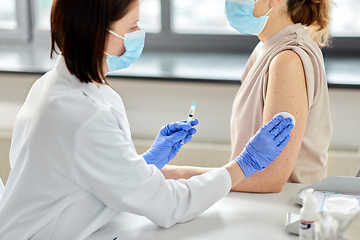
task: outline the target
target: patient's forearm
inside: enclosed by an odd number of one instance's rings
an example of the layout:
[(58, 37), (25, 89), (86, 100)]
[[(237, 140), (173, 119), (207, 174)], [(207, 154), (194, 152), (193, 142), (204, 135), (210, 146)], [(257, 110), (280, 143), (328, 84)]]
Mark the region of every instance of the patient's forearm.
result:
[(195, 167), (191, 166), (183, 166), (169, 165), (165, 165), (163, 169), (161, 171), (167, 180), (168, 179), (176, 179), (174, 180), (181, 179), (188, 179), (192, 177), (193, 176), (200, 175), (206, 172), (216, 169), (216, 168)]
[[(232, 187), (232, 191), (251, 192), (267, 193), (276, 192), (280, 192), (283, 186), (286, 181), (279, 181), (273, 178), (270, 173), (266, 173), (263, 169), (263, 171), (256, 173), (247, 180), (242, 180), (244, 179), (242, 171), (237, 174), (231, 173), (233, 186)], [(197, 167), (189, 166), (184, 166), (166, 165), (161, 171), (166, 179), (175, 179), (173, 180), (181, 179), (188, 179), (193, 176), (200, 175), (204, 173), (216, 169), (214, 168)], [(227, 168), (228, 172), (230, 170)], [(273, 181), (268, 179), (273, 179)], [(237, 163), (235, 162), (237, 167)]]
[(268, 193), (276, 193), (281, 191), (283, 187), (283, 186), (286, 182), (286, 180), (275, 178), (272, 177), (271, 174), (265, 174), (261, 171), (254, 174), (247, 179), (232, 187), (232, 191), (247, 192)]
[[(161, 170), (166, 179), (188, 179), (192, 177), (193, 176), (200, 175), (206, 172), (214, 170), (215, 168), (196, 167), (188, 166), (181, 166), (167, 165)], [(239, 165), (234, 161), (232, 161), (224, 166), (230, 174), (232, 182), (232, 187), (233, 187), (242, 181), (245, 177), (243, 172)]]

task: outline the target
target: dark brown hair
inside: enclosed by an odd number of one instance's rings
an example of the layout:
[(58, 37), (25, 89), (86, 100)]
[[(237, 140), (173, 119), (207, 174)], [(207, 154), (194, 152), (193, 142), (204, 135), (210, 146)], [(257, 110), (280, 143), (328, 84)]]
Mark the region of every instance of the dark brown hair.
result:
[(329, 34), (330, 16), (332, 1), (330, 0), (288, 0), (288, 13), (290, 14), (291, 18), (294, 23), (300, 23), (306, 27), (307, 27), (313, 40), (320, 46), (324, 46), (328, 45), (329, 41)]
[(112, 22), (119, 20), (127, 14), (129, 7), (135, 0), (54, 0), (51, 12), (51, 57), (59, 50), (65, 59), (66, 65), (71, 74), (75, 75), (81, 82), (87, 83), (93, 81), (101, 83), (104, 77), (103, 68), (103, 61), (107, 30)]

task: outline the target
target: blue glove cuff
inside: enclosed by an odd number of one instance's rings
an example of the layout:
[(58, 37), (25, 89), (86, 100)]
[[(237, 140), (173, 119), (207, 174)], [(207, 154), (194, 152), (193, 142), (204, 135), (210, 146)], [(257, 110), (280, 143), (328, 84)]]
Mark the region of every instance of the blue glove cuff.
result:
[[(156, 157), (151, 153), (151, 147), (150, 149), (141, 155), (143, 157), (147, 164), (151, 164), (155, 165), (160, 171), (163, 168), (168, 161), (167, 162), (161, 161), (156, 161)], [(155, 157), (155, 159), (153, 158)]]
[(242, 170), (245, 176), (245, 180), (249, 177), (254, 173), (256, 172), (256, 171), (251, 163), (255, 161), (253, 161), (251, 160), (251, 156), (247, 151), (243, 151), (238, 157), (234, 158), (234, 159), (238, 164)]

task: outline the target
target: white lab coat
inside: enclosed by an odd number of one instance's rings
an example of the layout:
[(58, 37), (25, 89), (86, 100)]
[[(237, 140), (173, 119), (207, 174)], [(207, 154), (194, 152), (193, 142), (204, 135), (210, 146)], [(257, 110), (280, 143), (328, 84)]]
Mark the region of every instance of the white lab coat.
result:
[(0, 179), (0, 199), (1, 201), (1, 197), (2, 195), (4, 190), (4, 186), (1, 178)]
[(137, 153), (131, 140), (129, 125), (121, 98), (109, 87), (103, 84), (99, 90), (94, 83), (85, 84), (69, 73), (63, 57), (59, 56), (55, 68), (46, 74), (35, 83), (16, 119), (14, 129), (10, 154), (11, 172), (0, 203), (0, 240), (41, 239), (87, 239), (94, 232), (116, 217), (120, 212), (128, 212), (145, 216), (159, 226), (169, 227), (178, 222), (187, 221), (197, 216), (228, 193), (231, 187), (231, 179), (227, 170), (223, 168), (186, 180), (166, 180), (160, 171), (153, 165), (147, 165), (143, 158)]

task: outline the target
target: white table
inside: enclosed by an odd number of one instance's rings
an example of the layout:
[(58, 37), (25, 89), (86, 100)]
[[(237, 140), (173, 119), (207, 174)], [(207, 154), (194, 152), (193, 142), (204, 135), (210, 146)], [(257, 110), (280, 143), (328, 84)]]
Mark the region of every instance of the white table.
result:
[[(285, 240), (298, 239), (298, 236), (286, 233), (284, 227), (287, 212), (299, 213), (300, 207), (292, 202), (292, 198), (302, 188), (307, 185), (301, 184), (286, 183), (281, 193), (272, 194), (261, 194), (230, 192), (226, 197), (222, 199), (198, 217), (186, 223), (176, 225), (168, 229), (160, 228), (145, 217), (133, 215), (128, 213), (121, 213), (119, 217), (97, 232), (92, 239), (107, 239), (112, 240), (112, 236), (117, 236), (119, 240), (128, 240), (132, 239), (141, 240), (178, 240), (182, 239), (191, 240), (230, 240), (234, 239), (255, 240)], [(117, 232), (117, 235), (110, 235), (104, 233)], [(103, 236), (108, 235), (109, 238)]]

